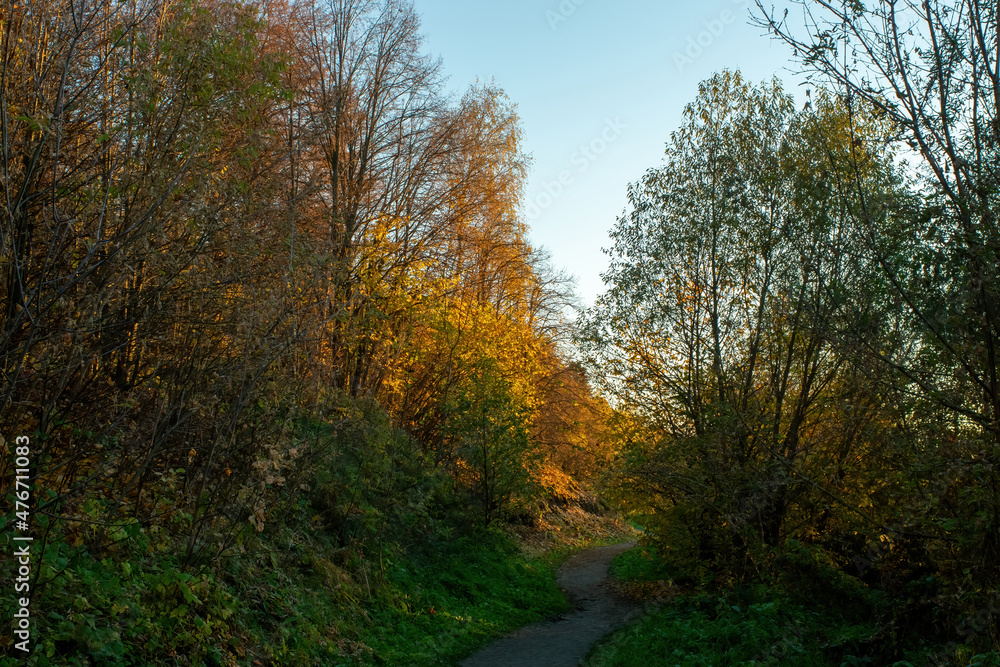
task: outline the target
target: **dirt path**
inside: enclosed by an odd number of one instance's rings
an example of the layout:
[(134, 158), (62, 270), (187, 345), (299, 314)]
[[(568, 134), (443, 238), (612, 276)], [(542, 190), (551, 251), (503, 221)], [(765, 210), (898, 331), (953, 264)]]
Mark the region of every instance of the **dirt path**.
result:
[(632, 547), (632, 543), (590, 549), (573, 556), (558, 572), (558, 581), (576, 607), (576, 611), (554, 619), (526, 627), (496, 642), (462, 663), (463, 667), (577, 667), (597, 640), (628, 621), (638, 610), (635, 604), (616, 595), (607, 584), (607, 570), (613, 558)]

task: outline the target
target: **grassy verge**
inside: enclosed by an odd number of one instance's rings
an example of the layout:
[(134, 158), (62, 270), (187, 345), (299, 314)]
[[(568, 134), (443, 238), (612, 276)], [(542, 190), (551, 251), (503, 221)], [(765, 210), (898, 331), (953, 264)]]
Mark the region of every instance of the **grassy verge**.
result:
[(377, 533), (364, 544), (345, 544), (342, 536), (317, 522), (313, 507), (303, 500), (281, 523), (271, 522), (261, 534), (246, 528), (228, 556), (210, 567), (182, 567), (175, 555), (182, 549), (176, 538), (162, 530), (131, 525), (131, 534), (114, 552), (98, 558), (84, 545), (50, 542), (40, 562), (42, 586), (33, 600), (33, 652), (27, 660), (0, 657), (0, 665), (316, 665), (451, 665), (511, 630), (569, 609), (555, 582), (555, 569), (577, 549), (630, 538), (614, 517), (588, 514), (580, 522), (573, 511), (547, 514), (559, 529), (482, 529), (450, 519), (446, 510), (409, 531)]
[(635, 539), (635, 531), (614, 514), (584, 510), (576, 501), (548, 509), (534, 529), (508, 527), (505, 532), (482, 533), (475, 537), (431, 544), (413, 553), (389, 574), (396, 601), (371, 614), (374, 622), (366, 636), (366, 643), (376, 649), (379, 656), (391, 665), (451, 664), (515, 629), (569, 609), (569, 603), (555, 583), (555, 572), (570, 556), (582, 549)]
[(877, 616), (885, 611), (875, 599), (859, 599), (855, 605), (827, 606), (798, 598), (780, 588), (763, 586), (713, 593), (683, 593), (671, 584), (650, 554), (638, 548), (621, 555), (612, 566), (612, 573), (630, 591), (660, 600), (647, 615), (638, 622), (601, 641), (585, 662), (590, 667), (630, 666), (635, 664), (692, 666), (741, 665), (823, 666), (888, 665), (903, 667), (946, 665), (989, 667), (1000, 665), (1000, 654), (976, 654), (964, 646), (916, 647), (898, 660), (886, 661), (878, 656), (880, 638)]
[(390, 575), (390, 593), (371, 614), (373, 624), (363, 633), (367, 643), (387, 665), (422, 665), (451, 664), (492, 640), (516, 628), (568, 609), (568, 603), (556, 584), (552, 565), (539, 559), (526, 559), (513, 541), (505, 535), (493, 532), (425, 549), (394, 567)]
[(849, 665), (872, 664), (856, 657), (857, 649), (852, 646), (865, 640), (871, 635), (871, 628), (797, 605), (779, 596), (759, 596), (755, 602), (743, 601), (742, 605), (723, 596), (702, 595), (681, 597), (606, 641), (592, 655), (587, 664), (596, 667), (643, 664), (684, 665), (781, 665), (809, 667), (817, 665)]
[[(73, 519), (52, 525), (40, 514), (37, 527), (49, 530), (33, 544), (30, 655), (22, 655), (9, 634), (0, 640), (0, 665), (191, 665), (259, 666), (270, 665), (449, 665), (515, 628), (566, 610), (569, 605), (555, 583), (554, 569), (575, 549), (616, 537), (622, 524), (564, 479), (565, 494), (547, 496), (523, 521), (535, 527), (484, 529), (469, 505), (467, 493), (404, 432), (392, 426), (376, 404), (348, 404), (337, 428), (319, 422), (298, 425), (297, 441), (311, 447), (301, 466), (280, 470), (289, 476), (282, 482), (273, 462), (267, 462), (266, 488), (233, 486), (227, 512), (192, 513), (184, 495), (184, 471), (176, 468), (153, 476), (145, 492), (151, 514), (140, 521), (115, 501), (97, 496), (60, 511)], [(14, 618), (14, 596), (0, 596), (0, 616)], [(0, 561), (0, 578), (13, 581), (15, 560)]]
[[(360, 560), (337, 561), (335, 553), (302, 542), (271, 540), (252, 556), (232, 560), (223, 575), (183, 573), (169, 557), (134, 554), (136, 565), (93, 558), (80, 551), (72, 555), (72, 565), (33, 611), (42, 617), (36, 626), (34, 651), (26, 664), (49, 665), (315, 665), (449, 665), (511, 629), (564, 610), (568, 605), (555, 583), (552, 565), (537, 559), (527, 559), (512, 539), (496, 531), (485, 531), (449, 541), (433, 541), (397, 558), (383, 570)], [(0, 658), (0, 664), (25, 664), (18, 659)]]

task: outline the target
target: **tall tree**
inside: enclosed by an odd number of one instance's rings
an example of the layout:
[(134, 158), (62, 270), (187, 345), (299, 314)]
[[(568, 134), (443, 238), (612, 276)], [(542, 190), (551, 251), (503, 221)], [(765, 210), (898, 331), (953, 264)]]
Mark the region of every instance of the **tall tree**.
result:
[[(697, 100), (685, 109), (685, 124), (671, 136), (664, 164), (629, 189), (631, 210), (612, 231), (611, 267), (604, 277), (609, 289), (586, 315), (582, 341), (623, 409), (633, 411), (651, 426), (644, 452), (627, 469), (635, 484), (686, 510), (679, 521), (688, 522), (706, 562), (721, 548), (713, 534), (729, 533), (737, 552), (752, 556), (756, 547), (776, 548), (785, 537), (784, 520), (793, 509), (799, 512), (817, 480), (812, 479), (813, 460), (827, 456), (834, 440), (850, 449), (852, 442), (829, 429), (825, 443), (815, 441), (837, 402), (851, 400), (856, 390), (842, 380), (852, 361), (837, 334), (843, 293), (857, 286), (845, 258), (855, 241), (849, 225), (856, 206), (836, 184), (843, 179), (850, 145), (846, 113), (830, 100), (819, 99), (814, 111), (796, 112), (778, 83), (753, 88), (736, 73), (724, 72), (701, 84)], [(883, 192), (895, 182), (887, 155), (873, 155), (866, 177)], [(701, 517), (690, 526), (692, 510)], [(877, 137), (877, 123), (867, 129)]]
[[(937, 442), (956, 444), (944, 457), (964, 460), (958, 471), (950, 468), (941, 488), (971, 487), (984, 510), (962, 512), (965, 536), (971, 539), (969, 556), (995, 581), (1000, 567), (1000, 487), (997, 469), (1000, 455), (1000, 228), (997, 224), (1000, 186), (1000, 39), (997, 4), (975, 0), (862, 3), (818, 1), (796, 2), (805, 16), (802, 29), (758, 5), (758, 22), (792, 47), (807, 69), (838, 92), (850, 113), (864, 105), (878, 110), (893, 124), (894, 136), (916, 159), (915, 186), (923, 200), (912, 212), (906, 235), (888, 234), (876, 224), (881, 203), (858, 178), (851, 181), (862, 204), (867, 254), (877, 261), (894, 297), (904, 303), (905, 327), (919, 336), (917, 344), (890, 353), (861, 337), (868, 352), (898, 372), (898, 384), (914, 392), (956, 428)], [(864, 137), (856, 137), (855, 146), (865, 146)]]

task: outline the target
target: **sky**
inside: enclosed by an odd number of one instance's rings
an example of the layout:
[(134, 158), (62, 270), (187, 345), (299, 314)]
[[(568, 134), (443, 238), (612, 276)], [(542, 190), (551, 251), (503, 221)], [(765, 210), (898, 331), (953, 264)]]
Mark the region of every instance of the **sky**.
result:
[(681, 124), (683, 107), (695, 99), (698, 83), (723, 69), (738, 69), (754, 83), (780, 76), (789, 91), (802, 100), (801, 77), (795, 75), (789, 49), (747, 22), (752, 0), (505, 0), (413, 0), (421, 21), (426, 51), (441, 58), (449, 88), (459, 95), (474, 81), (495, 82), (517, 106), (524, 134), (523, 149), (533, 157), (524, 210), (533, 246), (546, 248), (555, 266), (575, 276), (580, 299), (589, 306), (604, 288), (600, 275), (609, 263), (601, 248), (610, 246), (609, 232), (626, 207), (628, 184), (639, 180), (647, 170), (660, 164), (669, 134)]

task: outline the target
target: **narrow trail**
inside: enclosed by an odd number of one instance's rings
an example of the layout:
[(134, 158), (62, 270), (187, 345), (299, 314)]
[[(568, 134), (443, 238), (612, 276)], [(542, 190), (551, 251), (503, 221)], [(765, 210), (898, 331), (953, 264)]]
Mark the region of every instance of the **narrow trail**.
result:
[(616, 545), (591, 549), (575, 555), (561, 567), (556, 578), (577, 609), (560, 617), (523, 628), (491, 645), (462, 663), (462, 667), (577, 667), (596, 641), (625, 623), (638, 613), (639, 606), (617, 595), (608, 585), (608, 569), (614, 557), (632, 547), (634, 543)]

